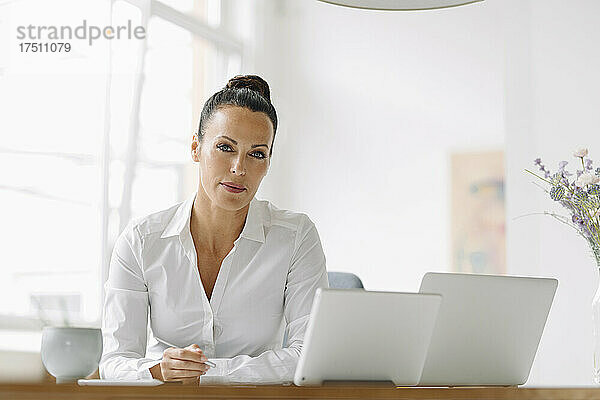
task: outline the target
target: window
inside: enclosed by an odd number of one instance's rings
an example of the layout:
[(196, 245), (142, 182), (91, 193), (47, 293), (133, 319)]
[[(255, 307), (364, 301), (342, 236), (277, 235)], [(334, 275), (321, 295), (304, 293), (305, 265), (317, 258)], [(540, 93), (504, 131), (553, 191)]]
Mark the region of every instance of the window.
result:
[(242, 46), (221, 28), (220, 0), (150, 1), (150, 8), (137, 8), (144, 2), (112, 1), (81, 4), (75, 0), (52, 1), (19, 0), (0, 6), (0, 28), (14, 33), (17, 25), (81, 25), (83, 19), (99, 26), (132, 24), (146, 26), (146, 40), (100, 40), (91, 46), (77, 41), (71, 53), (64, 55), (44, 55), (36, 60), (14, 52), (17, 42), (12, 33), (8, 63), (0, 64), (0, 106), (3, 111), (0, 121), (0, 221), (0, 241), (4, 242), (0, 284), (0, 313), (63, 320), (66, 316), (73, 323), (99, 324), (102, 304), (102, 285), (107, 276), (109, 258), (115, 239), (130, 219), (164, 208), (183, 200), (195, 190), (196, 173), (190, 158), (190, 141), (204, 100), (227, 76), (240, 72)]

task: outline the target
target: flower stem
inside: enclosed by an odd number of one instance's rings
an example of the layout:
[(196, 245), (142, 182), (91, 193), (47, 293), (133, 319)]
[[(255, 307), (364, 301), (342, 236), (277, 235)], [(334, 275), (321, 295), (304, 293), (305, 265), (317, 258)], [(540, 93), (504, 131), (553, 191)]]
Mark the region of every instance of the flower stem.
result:
[(529, 173), (546, 182), (550, 184), (552, 184), (552, 182), (538, 175), (527, 169), (524, 170)]

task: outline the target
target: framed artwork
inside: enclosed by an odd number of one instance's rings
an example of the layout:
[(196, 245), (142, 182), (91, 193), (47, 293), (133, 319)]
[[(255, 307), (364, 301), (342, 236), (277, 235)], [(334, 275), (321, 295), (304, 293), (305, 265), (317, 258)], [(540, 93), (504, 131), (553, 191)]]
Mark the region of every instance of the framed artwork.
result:
[(451, 157), (451, 243), (452, 271), (457, 272), (463, 272), (501, 274), (506, 273), (505, 236), (505, 216), (503, 151), (488, 151), (484, 152), (453, 153)]

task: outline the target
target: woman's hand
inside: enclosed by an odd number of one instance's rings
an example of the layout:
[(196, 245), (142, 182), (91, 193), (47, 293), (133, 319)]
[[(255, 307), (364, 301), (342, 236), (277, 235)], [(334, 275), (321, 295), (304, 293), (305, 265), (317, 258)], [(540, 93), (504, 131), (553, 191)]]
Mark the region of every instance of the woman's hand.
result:
[(203, 362), (208, 360), (198, 345), (193, 344), (184, 348), (176, 348), (172, 347), (167, 349), (163, 352), (163, 357), (161, 363), (150, 369), (154, 378), (162, 380), (166, 382), (173, 381), (180, 381), (184, 384), (197, 384), (200, 376), (205, 374), (210, 367)]

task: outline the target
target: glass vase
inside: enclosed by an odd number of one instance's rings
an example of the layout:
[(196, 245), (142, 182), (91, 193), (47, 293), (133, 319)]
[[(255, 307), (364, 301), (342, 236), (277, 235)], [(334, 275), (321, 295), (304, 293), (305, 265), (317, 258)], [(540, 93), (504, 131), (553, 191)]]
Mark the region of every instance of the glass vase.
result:
[[(599, 281), (597, 290), (592, 301), (592, 318), (593, 340), (593, 381), (595, 385), (600, 385), (600, 281)], [(600, 260), (597, 263), (598, 270), (600, 276)]]

